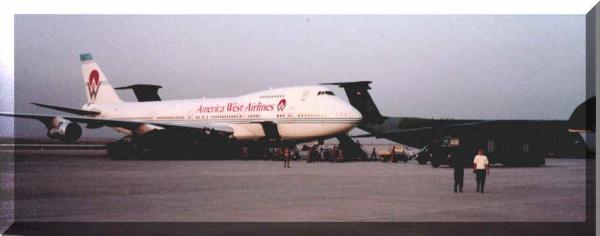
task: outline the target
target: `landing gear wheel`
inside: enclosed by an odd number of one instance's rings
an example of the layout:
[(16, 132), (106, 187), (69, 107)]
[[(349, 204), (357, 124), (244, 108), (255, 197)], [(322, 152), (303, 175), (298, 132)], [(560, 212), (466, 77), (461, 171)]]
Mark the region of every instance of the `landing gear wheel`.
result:
[(437, 161), (433, 160), (431, 161), (432, 167), (436, 168), (440, 166), (440, 163)]
[(136, 151), (136, 146), (130, 141), (123, 139), (107, 144), (107, 154), (110, 159), (117, 160), (125, 160), (132, 159), (135, 157)]

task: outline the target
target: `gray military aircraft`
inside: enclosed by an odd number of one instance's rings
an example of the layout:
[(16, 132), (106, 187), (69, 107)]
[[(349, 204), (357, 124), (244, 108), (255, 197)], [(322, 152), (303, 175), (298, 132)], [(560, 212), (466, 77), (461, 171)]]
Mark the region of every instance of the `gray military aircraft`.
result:
[(458, 163), (466, 166), (470, 164), (478, 149), (484, 149), (492, 163), (501, 163), (505, 165), (516, 165), (539, 166), (545, 163), (545, 157), (551, 155), (585, 155), (585, 147), (582, 139), (578, 135), (568, 132), (568, 122), (564, 120), (491, 120), (469, 119), (435, 119), (412, 117), (391, 117), (382, 115), (369, 94), (371, 81), (359, 81), (355, 82), (327, 83), (323, 85), (336, 85), (344, 89), (352, 105), (361, 112), (363, 119), (357, 127), (370, 133), (353, 137), (370, 137), (383, 138), (414, 147), (423, 148), (424, 152), (418, 156), (419, 163), (424, 164), (430, 161), (435, 168), (441, 164), (453, 164)]

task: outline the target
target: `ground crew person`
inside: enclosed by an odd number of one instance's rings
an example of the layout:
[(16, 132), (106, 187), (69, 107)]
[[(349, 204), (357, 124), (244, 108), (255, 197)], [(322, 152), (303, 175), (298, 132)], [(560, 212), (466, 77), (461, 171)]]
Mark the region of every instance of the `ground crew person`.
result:
[(243, 159), (247, 161), (248, 159), (248, 148), (247, 146), (243, 146), (241, 150), (241, 154), (242, 158)]
[(336, 162), (339, 154), (337, 146), (334, 146), (333, 149), (332, 153), (331, 162)]
[(392, 163), (396, 163), (397, 161), (396, 159), (395, 146), (392, 146), (392, 148), (390, 152), (391, 156), (391, 161)]
[(488, 158), (484, 154), (484, 153), (483, 149), (479, 149), (478, 152), (473, 161), (473, 171), (476, 175), (477, 188), (477, 192), (484, 193), (484, 187), (485, 183), (486, 175), (489, 175), (489, 162)]
[(460, 192), (462, 192), (464, 179), (464, 167), (456, 158), (453, 153), (448, 154), (453, 158), (454, 164), (453, 162), (454, 172), (454, 191), (455, 193)]
[(290, 168), (290, 158), (291, 154), (290, 153), (290, 149), (288, 148), (284, 148), (284, 154), (283, 152), (284, 160), (284, 168)]
[(309, 154), (307, 159), (307, 163), (311, 163), (313, 160), (317, 160), (317, 158), (319, 154), (317, 150), (317, 146), (315, 145), (313, 145), (309, 150)]
[(319, 156), (319, 161), (324, 161), (325, 159), (323, 147), (320, 147)]
[(374, 146), (372, 153), (371, 154), (371, 158), (372, 160), (376, 160), (377, 158), (376, 148)]

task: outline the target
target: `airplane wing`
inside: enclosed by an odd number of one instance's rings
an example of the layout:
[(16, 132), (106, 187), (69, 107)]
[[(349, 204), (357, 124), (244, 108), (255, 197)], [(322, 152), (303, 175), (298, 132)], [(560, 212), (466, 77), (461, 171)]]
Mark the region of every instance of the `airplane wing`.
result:
[(417, 133), (438, 130), (449, 130), (455, 128), (460, 128), (481, 127), (482, 125), (494, 123), (498, 121), (490, 120), (483, 120), (479, 121), (454, 124), (443, 125), (437, 126), (421, 127), (402, 129), (387, 130), (382, 132), (365, 134), (353, 136), (351, 136), (356, 138), (369, 137), (373, 137), (380, 138), (399, 135), (406, 134), (413, 134)]
[(129, 120), (107, 119), (86, 117), (66, 116), (57, 115), (35, 114), (13, 113), (0, 113), (0, 116), (17, 117), (19, 118), (36, 119), (44, 123), (56, 117), (60, 117), (67, 120), (74, 122), (87, 124), (93, 127), (99, 127), (103, 126), (114, 127), (120, 127), (132, 130), (142, 125), (148, 124), (167, 129), (174, 129), (212, 132), (217, 132), (224, 135), (231, 135), (235, 131), (231, 127), (224, 124), (186, 124), (164, 121), (133, 121)]
[(31, 104), (42, 107), (55, 110), (61, 111), (78, 115), (98, 115), (101, 113), (100, 112), (84, 110), (71, 108), (66, 107), (56, 106), (45, 104), (35, 103), (31, 103)]
[[(492, 135), (498, 133), (508, 132), (513, 133), (555, 133), (567, 130), (567, 122), (559, 120), (480, 120), (461, 123), (428, 126), (399, 128), (386, 130), (379, 132), (372, 132), (368, 134), (358, 135), (351, 137), (358, 138), (370, 137), (381, 138), (387, 138), (410, 146), (421, 147), (431, 142), (431, 140), (449, 135), (455, 135), (460, 133), (483, 134)], [(457, 122), (456, 119), (451, 122)]]

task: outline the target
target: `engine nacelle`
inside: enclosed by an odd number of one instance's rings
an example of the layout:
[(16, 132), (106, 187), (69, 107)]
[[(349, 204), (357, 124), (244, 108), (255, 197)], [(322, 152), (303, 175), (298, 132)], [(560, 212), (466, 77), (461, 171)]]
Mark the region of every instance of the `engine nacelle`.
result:
[(73, 142), (79, 139), (82, 134), (82, 130), (81, 126), (77, 123), (66, 120), (60, 117), (56, 117), (51, 121), (49, 126), (47, 135), (49, 138), (56, 139), (60, 140), (64, 142)]

